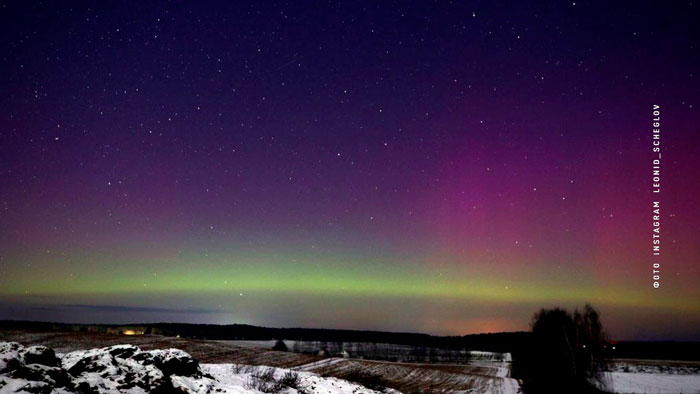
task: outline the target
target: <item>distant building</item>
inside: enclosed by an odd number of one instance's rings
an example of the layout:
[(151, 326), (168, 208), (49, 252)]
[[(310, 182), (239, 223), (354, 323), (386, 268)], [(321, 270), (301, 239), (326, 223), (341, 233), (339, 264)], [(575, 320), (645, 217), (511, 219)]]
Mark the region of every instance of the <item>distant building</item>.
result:
[(109, 334), (130, 335), (143, 335), (147, 332), (145, 327), (109, 327), (106, 332)]

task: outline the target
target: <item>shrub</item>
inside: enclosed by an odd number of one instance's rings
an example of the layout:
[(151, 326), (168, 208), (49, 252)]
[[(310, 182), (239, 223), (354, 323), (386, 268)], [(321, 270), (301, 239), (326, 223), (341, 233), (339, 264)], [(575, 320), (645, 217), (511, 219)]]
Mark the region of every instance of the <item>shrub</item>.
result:
[(232, 372), (235, 374), (241, 374), (248, 373), (252, 372), (255, 368), (255, 367), (251, 365), (239, 364), (233, 364), (232, 368)]
[(296, 389), (298, 388), (300, 381), (298, 373), (293, 371), (287, 371), (278, 382), (280, 384), (284, 386)]
[(275, 344), (272, 348), (272, 350), (278, 351), (282, 351), (287, 352), (288, 350), (288, 348), (283, 340), (277, 340)]
[(292, 371), (288, 371), (278, 380), (275, 379), (275, 368), (267, 368), (261, 370), (255, 371), (250, 377), (246, 383), (246, 388), (257, 390), (264, 393), (279, 393), (288, 388), (292, 388), (301, 393), (306, 392), (300, 386), (300, 380), (297, 372)]
[(278, 384), (274, 377), (274, 369), (270, 368), (260, 370), (256, 371), (251, 375), (246, 384), (246, 388), (257, 390), (264, 393), (277, 393), (281, 391), (284, 387)]

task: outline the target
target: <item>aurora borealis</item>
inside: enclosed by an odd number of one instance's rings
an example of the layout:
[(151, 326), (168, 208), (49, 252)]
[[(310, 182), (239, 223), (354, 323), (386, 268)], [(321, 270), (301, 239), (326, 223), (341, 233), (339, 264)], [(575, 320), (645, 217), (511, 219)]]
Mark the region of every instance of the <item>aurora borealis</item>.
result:
[[(540, 307), (596, 305), (614, 339), (700, 339), (700, 206), (700, 141), (698, 107), (698, 4), (549, 2), (538, 5), (497, 5), (486, 2), (348, 2), (307, 5), (279, 2), (168, 2), (34, 3), (11, 0), (0, 5), (0, 88), (0, 319), (127, 323), (161, 321), (417, 331), (443, 335), (528, 329), (529, 316)], [(663, 130), (662, 287), (651, 288), (651, 104), (661, 105)]]

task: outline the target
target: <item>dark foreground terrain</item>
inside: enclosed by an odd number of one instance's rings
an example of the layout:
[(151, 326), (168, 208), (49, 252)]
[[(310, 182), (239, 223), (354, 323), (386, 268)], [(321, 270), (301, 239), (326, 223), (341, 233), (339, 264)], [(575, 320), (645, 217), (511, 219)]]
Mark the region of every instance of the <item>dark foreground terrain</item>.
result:
[(0, 329), (0, 342), (18, 342), (25, 346), (47, 346), (59, 353), (123, 344), (137, 345), (143, 351), (174, 348), (183, 350), (203, 364), (239, 364), (285, 368), (353, 381), (369, 387), (388, 387), (404, 393), (435, 393), (466, 392), (500, 394), (514, 394), (518, 392), (518, 382), (510, 377), (510, 363), (499, 357), (497, 362), (492, 359), (475, 359), (467, 364), (432, 363), (407, 363), (352, 359), (286, 352), (250, 346), (243, 346), (227, 341), (167, 337), (159, 335), (132, 335), (67, 331), (33, 331)]

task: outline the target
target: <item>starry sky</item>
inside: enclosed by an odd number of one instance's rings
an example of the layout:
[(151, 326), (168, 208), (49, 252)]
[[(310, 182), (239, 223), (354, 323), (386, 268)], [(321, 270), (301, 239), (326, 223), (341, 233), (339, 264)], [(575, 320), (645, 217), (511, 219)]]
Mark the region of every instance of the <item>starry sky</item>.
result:
[[(391, 330), (449, 334), (526, 330), (532, 313), (542, 307), (574, 307), (589, 302), (600, 309), (611, 336), (618, 339), (700, 339), (700, 206), (700, 175), (698, 5), (691, 2), (543, 2), (536, 4), (503, 4), (499, 2), (270, 2), (266, 1), (52, 2), (4, 1), (0, 11), (0, 318), (82, 322), (184, 322)], [(651, 105), (662, 105), (662, 288), (651, 288)]]

